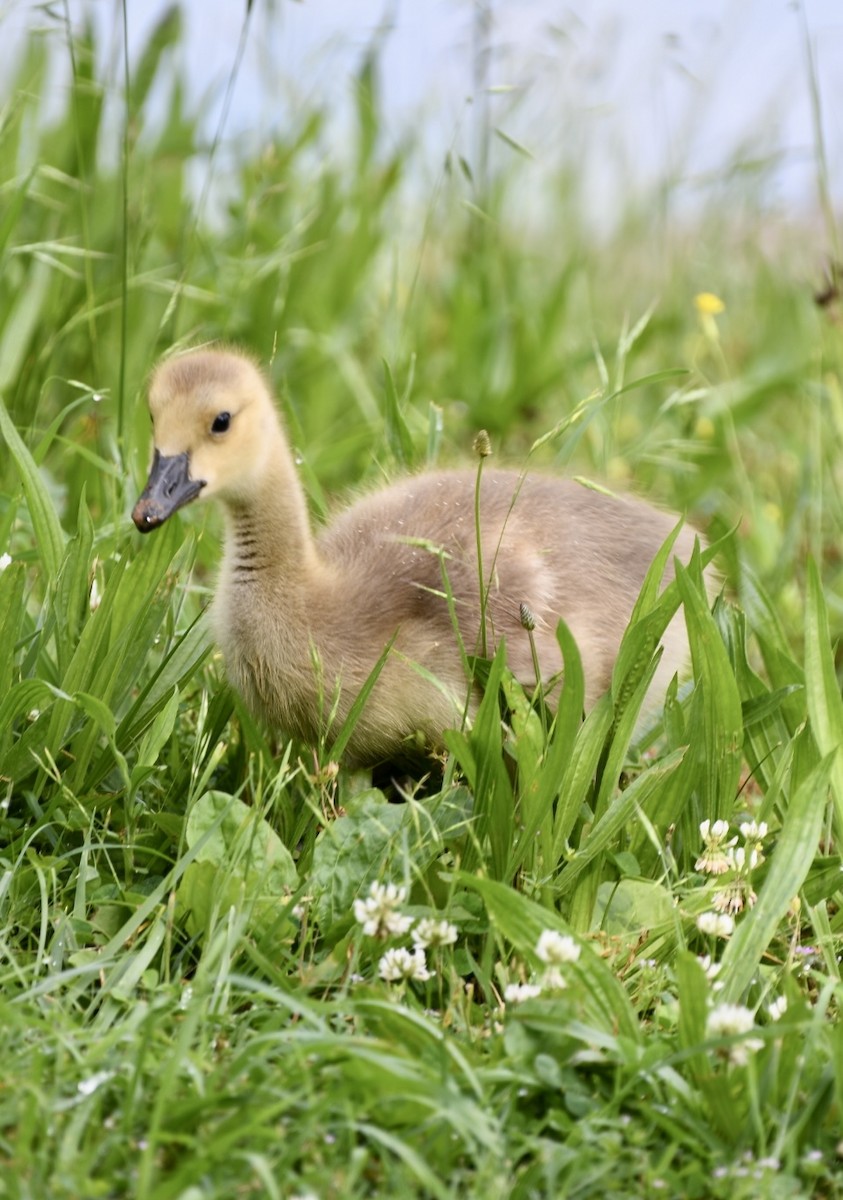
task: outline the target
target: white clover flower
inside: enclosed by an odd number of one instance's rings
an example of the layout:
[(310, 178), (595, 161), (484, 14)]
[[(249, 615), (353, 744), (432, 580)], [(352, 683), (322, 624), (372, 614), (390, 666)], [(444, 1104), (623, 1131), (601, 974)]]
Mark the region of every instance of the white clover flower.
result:
[(731, 867), (739, 874), (750, 872), (763, 861), (763, 857), (755, 847), (749, 846), (729, 850), (728, 855)]
[(370, 936), (386, 937), (391, 935), (399, 936), (407, 932), (412, 924), (413, 918), (396, 912), (397, 907), (405, 901), (407, 896), (407, 889), (390, 883), (383, 885), (376, 881), (371, 884), (368, 897), (355, 899), (353, 905), (354, 918), (363, 926), (364, 933)]
[(695, 860), (694, 869), (700, 872), (715, 875), (723, 874), (730, 870), (731, 865), (726, 852), (718, 848), (714, 850), (706, 850)]
[(727, 821), (720, 819), (713, 822), (707, 819), (700, 823), (699, 829), (701, 837), (706, 845), (714, 845), (722, 842), (729, 832), (729, 825)]
[(709, 1037), (734, 1036), (749, 1032), (754, 1028), (754, 1016), (751, 1010), (742, 1005), (723, 1003), (714, 1008), (708, 1015), (706, 1026), (706, 1031)]
[(702, 933), (716, 937), (727, 938), (734, 932), (734, 919), (726, 912), (704, 912), (698, 916), (696, 921), (697, 927)]
[(746, 841), (761, 841), (766, 837), (768, 830), (767, 822), (759, 822), (751, 821), (742, 823), (739, 827), (740, 832)]
[(385, 936), (400, 936), (408, 932), (412, 925), (413, 921), (412, 916), (393, 912), (385, 913), (382, 919), (382, 926)]
[(698, 956), (697, 960), (703, 969), (707, 978), (710, 982), (715, 980), (720, 971), (722, 964), (712, 960), (709, 954), (704, 956)]
[(551, 966), (560, 966), (576, 962), (580, 958), (581, 949), (574, 939), (568, 935), (562, 935), (553, 930), (544, 930), (538, 940), (535, 951), (540, 960)]
[(767, 1007), (767, 1013), (771, 1020), (775, 1022), (779, 1021), (786, 1011), (788, 1006), (787, 999), (785, 996), (780, 996)]
[(11, 555), (5, 552), (0, 556), (0, 571), (5, 570), (9, 566), (10, 566), (13, 560)]
[(752, 908), (758, 897), (746, 879), (738, 879), (728, 884), (714, 894), (712, 901), (713, 909), (722, 914), (732, 914), (741, 912), (747, 903)]
[(378, 965), (379, 974), (386, 982), (395, 982), (407, 980), (427, 981), (433, 973), (427, 967), (424, 951), (422, 947), (417, 947), (412, 951), (402, 948), (394, 948), (387, 951), (381, 958)]
[(538, 997), (541, 993), (541, 987), (534, 984), (524, 984), (514, 983), (506, 986), (504, 993), (504, 999), (505, 1003), (517, 1004)]
[(567, 983), (558, 967), (551, 966), (542, 974), (541, 985), (542, 990), (557, 991), (563, 990), (567, 987)]
[(421, 918), (413, 929), (412, 936), (414, 946), (423, 948), (430, 947), (439, 947), (454, 944), (459, 936), (456, 926), (443, 919), (439, 920), (432, 918)]
[(101, 602), (101, 596), (96, 578), (92, 580), (89, 597), (90, 612), (95, 612), (98, 608)]
[[(725, 1003), (713, 1009), (707, 1018), (706, 1033), (710, 1038), (737, 1036), (748, 1033), (755, 1028), (753, 1013), (744, 1006)], [(730, 1062), (737, 1065), (745, 1065), (749, 1058), (749, 1054), (762, 1048), (764, 1042), (757, 1038), (746, 1038), (728, 1048), (727, 1056)]]
[(724, 820), (704, 820), (699, 827), (704, 846), (703, 852), (695, 862), (695, 870), (715, 875), (722, 874), (729, 870), (731, 865), (728, 856), (727, 851), (736, 844), (737, 839), (733, 838), (728, 842), (724, 841), (729, 833), (729, 824)]

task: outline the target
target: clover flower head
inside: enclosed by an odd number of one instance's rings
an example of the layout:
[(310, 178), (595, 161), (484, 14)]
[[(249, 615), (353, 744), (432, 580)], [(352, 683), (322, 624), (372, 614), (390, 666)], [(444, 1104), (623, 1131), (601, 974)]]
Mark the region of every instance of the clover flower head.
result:
[(775, 999), (767, 1008), (768, 1015), (771, 1021), (775, 1022), (779, 1021), (786, 1011), (788, 1006), (787, 998), (782, 995)]
[(394, 982), (414, 980), (421, 982), (428, 980), (433, 973), (427, 967), (424, 949), (417, 946), (413, 951), (403, 948), (393, 948), (386, 951), (379, 961), (378, 968), (380, 977), (388, 982)]
[(733, 914), (741, 912), (746, 905), (753, 907), (758, 897), (746, 878), (737, 878), (715, 893), (712, 899), (713, 909), (722, 914)]
[(554, 930), (544, 930), (539, 937), (535, 951), (539, 959), (550, 966), (556, 967), (573, 963), (579, 959), (581, 951), (580, 947), (571, 936), (560, 934)]
[(727, 939), (734, 931), (734, 920), (727, 912), (708, 911), (698, 915), (696, 923), (698, 929), (704, 934)]
[(703, 841), (707, 845), (711, 845), (718, 844), (724, 841), (729, 831), (729, 823), (723, 819), (712, 821), (709, 819), (704, 819), (699, 826), (700, 835)]
[[(753, 1013), (744, 1006), (725, 1003), (717, 1006), (709, 1013), (706, 1025), (706, 1034), (710, 1038), (739, 1036), (750, 1032), (755, 1026)], [(728, 1048), (727, 1055), (729, 1062), (738, 1065), (745, 1065), (750, 1054), (762, 1048), (764, 1042), (756, 1038), (746, 1038)]]
[(695, 862), (695, 870), (705, 873), (717, 875), (727, 872), (731, 866), (728, 852), (737, 842), (736, 838), (726, 841), (729, 831), (729, 824), (724, 820), (711, 821), (706, 819), (699, 826), (700, 834), (704, 844), (703, 852)]
[(713, 960), (709, 954), (702, 956), (698, 956), (697, 960), (704, 971), (708, 980), (712, 985), (712, 990), (721, 990), (724, 985), (722, 982), (717, 980), (722, 964)]
[(517, 1004), (538, 997), (541, 993), (541, 987), (535, 984), (523, 983), (513, 983), (506, 986), (504, 993), (504, 1002), (510, 1004)]
[(432, 948), (455, 944), (459, 931), (453, 924), (443, 919), (427, 918), (421, 918), (413, 930), (412, 935), (414, 946), (425, 948), (430, 947)]
[(384, 885), (376, 881), (371, 884), (369, 894), (366, 898), (356, 898), (353, 904), (354, 917), (362, 926), (365, 934), (384, 938), (391, 935), (396, 936), (406, 933), (412, 924), (413, 918), (397, 912), (397, 907), (407, 899), (407, 889), (391, 883)]

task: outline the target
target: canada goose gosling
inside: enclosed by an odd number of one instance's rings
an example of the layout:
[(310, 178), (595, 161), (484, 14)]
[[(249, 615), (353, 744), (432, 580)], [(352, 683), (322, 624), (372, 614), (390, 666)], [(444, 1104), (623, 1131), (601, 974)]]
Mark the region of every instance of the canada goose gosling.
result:
[[(219, 498), (226, 516), (225, 546), (210, 618), (232, 682), (253, 712), (278, 730), (313, 744), (325, 733), (338, 730), (391, 638), (394, 642), (348, 743), (346, 757), (361, 765), (404, 756), (421, 742), (429, 749), (441, 748), (443, 731), (461, 721), (469, 687), (448, 601), (450, 589), (463, 645), (472, 654), (479, 644), (481, 612), (474, 510), (475, 473), (471, 470), (436, 471), (407, 477), (353, 504), (315, 537), (290, 449), (266, 382), (250, 359), (226, 349), (201, 349), (165, 359), (153, 375), (148, 399), (154, 426), (154, 456), (149, 480), (131, 515), (139, 531), (147, 533), (195, 498)], [(607, 688), (621, 639), (648, 567), (677, 519), (637, 500), (611, 497), (558, 478), (484, 469), (480, 497), (482, 563), (489, 580), (485, 617), (491, 647), (506, 637), (508, 665), (525, 687), (536, 685), (533, 656), (520, 611), (526, 605), (543, 682), (558, 676), (563, 663), (554, 631), (561, 616), (574, 634), (582, 657), (588, 706)], [(684, 624), (677, 616), (663, 638), (664, 653), (652, 689), (656, 696), (688, 659)], [(683, 528), (673, 552), (686, 561), (694, 548), (694, 532)]]

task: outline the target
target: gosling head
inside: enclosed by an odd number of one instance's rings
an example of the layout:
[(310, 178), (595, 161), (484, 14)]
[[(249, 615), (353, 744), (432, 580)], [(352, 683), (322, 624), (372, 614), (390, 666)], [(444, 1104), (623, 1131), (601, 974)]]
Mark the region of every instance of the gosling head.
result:
[(148, 395), (154, 431), (154, 455), (148, 482), (131, 515), (141, 533), (159, 527), (172, 513), (198, 496), (216, 495), (233, 503), (246, 498), (260, 472), (278, 421), (262, 374), (246, 357), (226, 350), (202, 349), (165, 360), (154, 373)]

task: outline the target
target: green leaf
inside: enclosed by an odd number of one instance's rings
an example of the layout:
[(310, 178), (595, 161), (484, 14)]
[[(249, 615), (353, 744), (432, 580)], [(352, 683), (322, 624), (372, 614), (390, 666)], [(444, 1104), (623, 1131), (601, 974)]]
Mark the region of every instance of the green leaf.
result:
[(559, 796), (554, 825), (553, 858), (557, 863), (563, 858), (569, 840), (593, 783), (605, 742), (613, 722), (613, 710), (611, 696), (607, 693), (601, 698), (588, 715), (578, 732), (569, 763), (559, 787)]
[(32, 456), (18, 433), (4, 404), (0, 398), (0, 431), (17, 466), (32, 521), (40, 556), (48, 581), (52, 582), (56, 580), (64, 551), (65, 537), (48, 491)]
[[(52, 704), (55, 699), (70, 701), (70, 697), (44, 680), (37, 678), (21, 680), (11, 687), (0, 703), (0, 730), (10, 731), (13, 723), (23, 715), (43, 706)], [(20, 768), (18, 743), (4, 758), (0, 765), (0, 774), (7, 778), (16, 779)], [(25, 753), (22, 760), (31, 771), (34, 765), (29, 755)]]
[(511, 848), (514, 822), (514, 797), (502, 750), (502, 737), (499, 698), (506, 659), (505, 643), (500, 641), (473, 727), (468, 734), (452, 731), (445, 732), (445, 743), (458, 760), (468, 779), (475, 798), (476, 842), (467, 848), (463, 864), (473, 870), (479, 857), (489, 850), (489, 859), (485, 865), (494, 878), (504, 878)]
[(741, 704), (733, 670), (716, 624), (706, 602), (686, 569), (676, 563), (676, 581), (684, 606), (695, 680), (694, 699), (688, 723), (691, 759), (696, 772), (702, 812), (711, 819), (730, 817), (738, 788), (742, 763), (743, 730)]
[(384, 879), (388, 859), (400, 841), (400, 831), (404, 822), (403, 806), (387, 804), (381, 792), (371, 791), (355, 803), (354, 811), (327, 824), (316, 839), (309, 885), (315, 894), (318, 919), (327, 932), (335, 924), (344, 922), (350, 912), (353, 899), (361, 894), (372, 879)]
[[(527, 795), (521, 785), (521, 830), (511, 853), (507, 873), (509, 879), (523, 863), (535, 841), (536, 833), (551, 814), (553, 805), (559, 795), (572, 759), (577, 736), (581, 728), (584, 700), (584, 677), (578, 647), (568, 627), (560, 620), (555, 633), (563, 655), (564, 682), (555, 717), (549, 733), (541, 760), (534, 773), (531, 785), (532, 794)], [(552, 823), (548, 831), (548, 846), (542, 846), (545, 859), (542, 869), (547, 870), (555, 866), (553, 831)]]
[[(24, 608), (24, 595), (26, 572), (24, 563), (14, 562), (0, 572), (0, 697), (5, 698), (14, 678), (15, 651), (20, 632)], [(4, 727), (0, 721), (0, 737)]]
[(808, 591), (805, 619), (805, 667), (807, 703), (813, 736), (821, 754), (831, 756), (831, 785), (835, 808), (835, 828), (838, 839), (843, 839), (843, 729), (843, 700), (836, 674), (829, 633), (827, 608), (816, 564), (811, 558), (808, 563)]
[(329, 751), (329, 760), (334, 761), (340, 760), (353, 734), (355, 727), (391, 651), (398, 634), (397, 629), (389, 640), (355, 699)]
[(413, 438), (402, 412), (389, 363), (383, 358), (386, 404), (385, 408), (387, 440), (391, 450), (400, 464), (405, 467), (411, 466), (415, 458)]
[(674, 927), (678, 915), (670, 893), (662, 884), (650, 879), (623, 878), (616, 882), (608, 881), (600, 885), (597, 896), (593, 925), (613, 938), (619, 940), (633, 951), (640, 943), (642, 936), (662, 932)]
[(557, 893), (561, 895), (569, 893), (580, 876), (611, 844), (639, 807), (646, 811), (665, 783), (681, 765), (685, 752), (684, 748), (673, 752), (647, 769), (616, 797), (603, 816), (585, 836), (574, 856), (562, 869), (556, 883)]
[(85, 503), (83, 486), (83, 495), (80, 501), (76, 534), (68, 541), (59, 574), (55, 595), (55, 604), (60, 617), (56, 626), (56, 637), (59, 650), (59, 669), (63, 674), (75, 647), (83, 621), (89, 611), (92, 571), (93, 526)]
[(182, 15), (178, 5), (174, 4), (166, 8), (151, 33), (137, 63), (133, 67), (131, 79), (130, 110), (133, 115), (140, 112), (158, 73), (162, 56), (167, 50), (179, 42), (182, 32)]
[(744, 915), (723, 954), (720, 978), (724, 983), (723, 1000), (736, 1002), (742, 998), (765, 952), (789, 906), (798, 893), (809, 873), (818, 847), (837, 750), (824, 758), (802, 782), (791, 799), (780, 834), (770, 858), (769, 867), (755, 906)]
[[(676, 973), (679, 998), (679, 1045), (684, 1050), (693, 1050), (705, 1043), (710, 987), (703, 968), (696, 956), (687, 951), (680, 951), (676, 960)], [(711, 1067), (705, 1052), (694, 1053), (690, 1060), (690, 1067), (696, 1078), (707, 1078), (711, 1072)]]
[[(13, 387), (20, 376), (27, 352), (48, 304), (51, 270), (44, 261), (33, 261), (24, 281), (15, 290), (14, 299), (7, 309), (8, 300), (4, 302), (4, 323), (0, 340), (0, 395)], [(9, 441), (3, 418), (10, 419), (0, 399), (0, 430)], [(13, 454), (17, 458), (10, 442)]]
[(679, 604), (676, 586), (671, 586), (662, 594), (662, 584), (670, 559), (670, 555), (683, 523), (678, 522), (661, 546), (649, 567), (622, 640), (612, 675), (612, 692), (617, 704), (622, 694), (633, 692), (656, 651), (659, 641)]
[(256, 934), (277, 935), (283, 926), (283, 905), (299, 881), (291, 854), (257, 809), (250, 808), (237, 798), (221, 792), (211, 791), (201, 796), (191, 808), (186, 824), (186, 841), (189, 849), (202, 842), (194, 862), (187, 867), (178, 890), (179, 903), (188, 913), (188, 927), (192, 934), (205, 933), (213, 916), (223, 916), (230, 906), (247, 910), (250, 926)]

